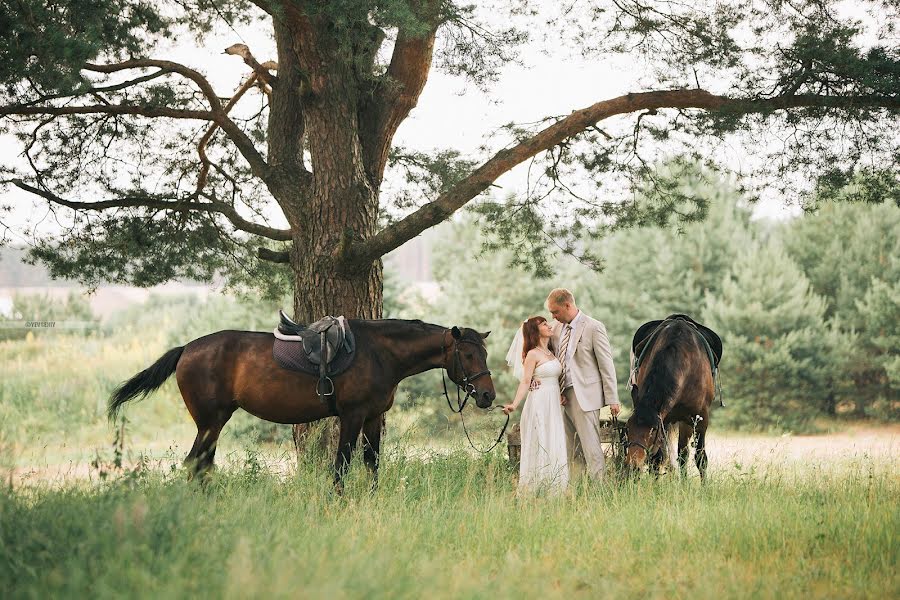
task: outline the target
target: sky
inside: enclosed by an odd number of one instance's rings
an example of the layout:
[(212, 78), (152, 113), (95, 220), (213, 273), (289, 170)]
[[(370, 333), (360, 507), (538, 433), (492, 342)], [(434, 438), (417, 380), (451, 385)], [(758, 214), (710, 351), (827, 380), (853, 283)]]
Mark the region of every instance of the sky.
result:
[[(638, 89), (639, 65), (627, 56), (601, 62), (585, 59), (573, 52), (538, 44), (522, 46), (519, 58), (523, 65), (508, 65), (487, 95), (460, 78), (433, 70), (417, 106), (398, 131), (395, 142), (414, 149), (456, 148), (467, 154), (490, 140), (490, 135), (497, 127), (510, 122), (532, 122), (550, 115), (563, 115), (596, 102)], [(258, 60), (274, 59), (274, 46), (266, 27), (230, 29), (225, 28), (206, 38), (199, 44), (189, 36), (167, 46), (157, 46), (153, 58), (171, 59), (198, 69), (208, 77), (220, 95), (227, 96), (247, 70), (239, 58), (222, 54), (223, 49), (236, 42), (247, 43)], [(14, 231), (10, 238), (13, 243), (24, 241), (21, 233), (35, 223), (41, 223), (40, 231), (53, 231), (54, 225), (48, 217), (46, 206), (26, 193), (14, 189), (1, 196), (0, 204), (12, 204), (13, 211), (2, 218)], [(765, 197), (753, 208), (757, 218), (785, 219), (800, 213), (799, 206), (787, 206), (779, 198)], [(525, 167), (521, 166), (497, 180), (500, 195), (523, 189)], [(21, 148), (13, 138), (0, 138), (0, 160), (7, 164), (22, 164)], [(738, 167), (750, 158), (738, 147), (732, 147), (725, 159), (729, 166)], [(285, 225), (276, 212), (271, 212), (271, 223), (276, 226)]]

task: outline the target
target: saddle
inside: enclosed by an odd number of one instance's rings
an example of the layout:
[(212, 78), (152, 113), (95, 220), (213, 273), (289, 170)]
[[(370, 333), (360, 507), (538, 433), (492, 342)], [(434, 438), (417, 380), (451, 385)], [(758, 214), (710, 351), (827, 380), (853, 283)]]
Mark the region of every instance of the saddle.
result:
[[(662, 320), (649, 321), (637, 329), (632, 341), (632, 352), (635, 357), (631, 377), (635, 377), (645, 352), (663, 323), (675, 320), (681, 320), (690, 324), (701, 336), (704, 341), (709, 359), (715, 387), (720, 406), (724, 407), (718, 376), (718, 366), (722, 356), (723, 347), (721, 339), (717, 333), (686, 315), (680, 314), (673, 314)], [(636, 402), (636, 386), (632, 385), (632, 400)]]
[(639, 327), (634, 336), (632, 342), (632, 350), (636, 357), (640, 355), (643, 349), (642, 343), (646, 341), (648, 342), (650, 337), (660, 325), (666, 321), (679, 320), (685, 321), (692, 325), (701, 335), (706, 341), (712, 354), (712, 368), (716, 369), (722, 357), (723, 347), (721, 339), (717, 333), (686, 315), (680, 314), (673, 314), (662, 320), (657, 320), (648, 322)]
[(355, 338), (345, 318), (328, 316), (309, 325), (303, 325), (296, 323), (279, 310), (280, 322), (274, 333), (273, 359), (282, 368), (319, 377), (317, 392), (321, 400), (333, 415), (337, 414), (334, 393), (333, 377), (340, 375), (350, 367), (355, 357)]

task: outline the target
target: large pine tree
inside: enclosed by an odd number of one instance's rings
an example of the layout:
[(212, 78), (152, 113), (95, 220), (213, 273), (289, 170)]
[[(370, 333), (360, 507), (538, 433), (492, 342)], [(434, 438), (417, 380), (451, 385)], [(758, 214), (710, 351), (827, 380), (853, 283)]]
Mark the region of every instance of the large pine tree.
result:
[[(873, 280), (896, 281), (900, 278), (900, 207), (889, 204), (866, 204), (823, 200), (820, 207), (804, 218), (795, 220), (787, 224), (782, 235), (789, 253), (807, 274), (816, 292), (824, 296), (827, 301), (826, 315), (839, 318), (846, 326), (858, 326), (857, 302)], [(848, 191), (840, 195), (847, 198)], [(897, 183), (894, 192), (900, 188)]]
[(847, 363), (854, 337), (843, 333), (825, 321), (826, 300), (813, 292), (809, 281), (775, 239), (746, 249), (725, 280), (720, 295), (709, 297), (704, 315), (706, 323), (720, 333), (728, 353), (728, 368), (723, 380), (730, 408), (721, 416), (732, 425), (747, 429), (806, 429), (811, 418), (824, 413), (833, 402), (836, 389), (844, 390), (851, 379)]

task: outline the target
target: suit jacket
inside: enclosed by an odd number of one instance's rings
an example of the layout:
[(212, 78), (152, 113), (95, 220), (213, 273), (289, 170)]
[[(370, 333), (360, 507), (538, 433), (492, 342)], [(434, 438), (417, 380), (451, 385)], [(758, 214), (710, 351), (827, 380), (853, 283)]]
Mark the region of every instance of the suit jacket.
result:
[[(570, 335), (570, 344), (576, 344), (569, 367), (571, 372), (574, 390), (580, 406), (585, 411), (598, 410), (605, 405), (619, 405), (616, 374), (612, 358), (612, 352), (605, 326), (599, 321), (590, 317), (585, 314)], [(555, 350), (559, 351), (564, 324), (558, 321), (553, 324), (553, 341)], [(562, 356), (557, 356), (562, 361), (566, 359)]]

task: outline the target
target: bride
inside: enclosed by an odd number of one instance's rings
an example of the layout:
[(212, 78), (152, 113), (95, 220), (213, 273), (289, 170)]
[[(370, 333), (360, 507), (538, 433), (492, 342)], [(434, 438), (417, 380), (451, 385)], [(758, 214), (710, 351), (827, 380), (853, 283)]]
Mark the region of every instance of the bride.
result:
[(522, 402), (526, 402), (520, 422), (521, 436), (521, 454), (519, 488), (529, 490), (546, 489), (552, 492), (561, 492), (567, 487), (569, 476), (566, 440), (560, 389), (558, 379), (562, 371), (562, 366), (549, 347), (552, 330), (545, 317), (535, 316), (525, 321), (515, 339), (507, 356), (507, 361), (514, 369), (514, 373), (520, 380), (513, 402), (502, 407), (505, 414), (509, 414), (517, 409)]

